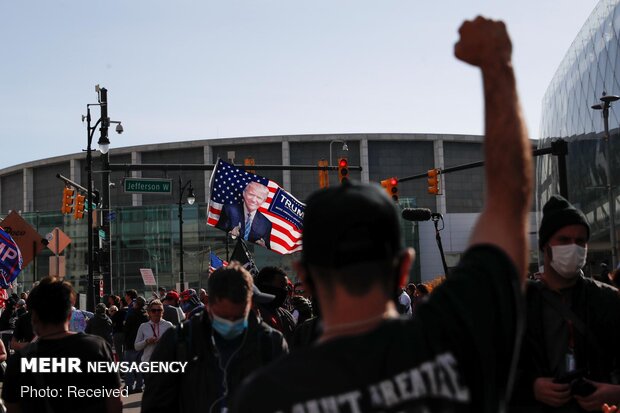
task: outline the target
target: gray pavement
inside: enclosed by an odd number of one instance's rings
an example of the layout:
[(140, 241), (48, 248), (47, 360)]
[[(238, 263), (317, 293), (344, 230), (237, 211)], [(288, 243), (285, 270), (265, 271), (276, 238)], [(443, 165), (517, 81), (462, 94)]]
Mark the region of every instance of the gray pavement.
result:
[(137, 394), (132, 394), (127, 397), (122, 397), (123, 405), (123, 413), (139, 413), (141, 408), (141, 403), (142, 393), (135, 393)]

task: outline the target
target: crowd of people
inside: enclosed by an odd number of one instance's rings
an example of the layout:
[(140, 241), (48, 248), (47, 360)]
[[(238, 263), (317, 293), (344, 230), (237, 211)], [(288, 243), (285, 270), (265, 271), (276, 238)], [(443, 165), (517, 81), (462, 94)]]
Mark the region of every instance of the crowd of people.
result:
[[(188, 369), (180, 373), (125, 373), (123, 387), (128, 393), (143, 392), (142, 412), (292, 412), (458, 412), (545, 411), (562, 412), (613, 411), (620, 402), (620, 360), (615, 349), (620, 335), (620, 295), (614, 286), (583, 277), (591, 228), (582, 212), (561, 196), (553, 196), (544, 206), (538, 237), (544, 268), (537, 280), (526, 280), (529, 250), (528, 215), (531, 206), (532, 178), (531, 148), (521, 114), (511, 62), (512, 45), (503, 23), (478, 17), (461, 25), (455, 56), (481, 69), (485, 101), (485, 153), (486, 185), (485, 206), (471, 234), (470, 246), (448, 277), (432, 285), (407, 283), (415, 252), (403, 244), (397, 207), (379, 186), (348, 181), (310, 195), (303, 215), (303, 253), (294, 268), (298, 281), (293, 284), (282, 267), (263, 267), (255, 277), (237, 262), (216, 270), (207, 278), (207, 289), (178, 291), (161, 289), (149, 300), (129, 289), (122, 298), (112, 296), (90, 313), (75, 308), (75, 293), (68, 283), (48, 276), (21, 302), (11, 303), (11, 315), (19, 310), (10, 347), (17, 351), (8, 361), (2, 396), (10, 411), (53, 412), (57, 411), (120, 412), (120, 395), (98, 398), (33, 398), (20, 395), (19, 386), (58, 388), (74, 381), (87, 388), (121, 389), (121, 377), (116, 373), (67, 375), (19, 374), (20, 359), (34, 356), (79, 357), (86, 360), (185, 362)], [(0, 324), (15, 318), (1, 315)]]

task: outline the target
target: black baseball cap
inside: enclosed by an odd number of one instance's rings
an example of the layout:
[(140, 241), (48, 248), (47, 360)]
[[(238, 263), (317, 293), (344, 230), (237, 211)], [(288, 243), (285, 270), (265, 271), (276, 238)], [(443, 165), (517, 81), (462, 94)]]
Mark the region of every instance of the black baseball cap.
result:
[(341, 185), (317, 191), (309, 197), (304, 211), (302, 260), (303, 264), (338, 269), (366, 262), (385, 261), (394, 259), (404, 250), (397, 207), (378, 184), (366, 184), (353, 181), (348, 181)]

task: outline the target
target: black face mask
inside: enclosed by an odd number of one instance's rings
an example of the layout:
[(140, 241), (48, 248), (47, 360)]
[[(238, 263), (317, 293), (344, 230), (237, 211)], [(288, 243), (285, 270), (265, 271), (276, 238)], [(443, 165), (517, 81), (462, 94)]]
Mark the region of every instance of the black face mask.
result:
[(259, 286), (260, 291), (265, 293), (274, 295), (275, 299), (270, 303), (266, 304), (267, 307), (275, 309), (275, 308), (282, 307), (287, 297), (288, 292), (285, 288), (281, 288), (272, 286)]

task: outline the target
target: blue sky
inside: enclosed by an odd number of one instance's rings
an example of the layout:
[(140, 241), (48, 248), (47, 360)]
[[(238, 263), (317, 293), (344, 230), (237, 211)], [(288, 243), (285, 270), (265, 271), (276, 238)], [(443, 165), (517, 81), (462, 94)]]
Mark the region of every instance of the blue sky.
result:
[(518, 1), (449, 0), (434, 2), (410, 0), (230, 0), (212, 1), (112, 0), (104, 1), (54, 0), (0, 1), (1, 62), (0, 67), (0, 138), (4, 148), (0, 169), (24, 162), (82, 151), (86, 145), (86, 126), (80, 121), (88, 103), (96, 102), (95, 83), (108, 89), (110, 119), (123, 121), (124, 135), (109, 134), (113, 147), (208, 138), (286, 134), (379, 132), (483, 134), (483, 106), (479, 71), (454, 59), (453, 48), (461, 22), (480, 14), (505, 21), (513, 39), (514, 62), (522, 103), (531, 136), (537, 139), (542, 97), (564, 54), (598, 1), (590, 0), (522, 0)]

